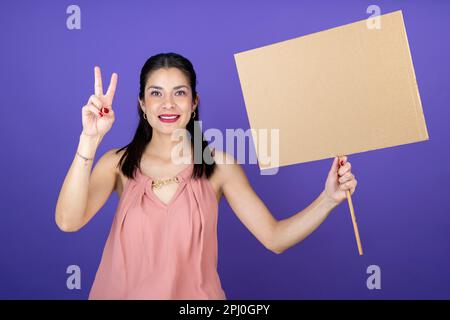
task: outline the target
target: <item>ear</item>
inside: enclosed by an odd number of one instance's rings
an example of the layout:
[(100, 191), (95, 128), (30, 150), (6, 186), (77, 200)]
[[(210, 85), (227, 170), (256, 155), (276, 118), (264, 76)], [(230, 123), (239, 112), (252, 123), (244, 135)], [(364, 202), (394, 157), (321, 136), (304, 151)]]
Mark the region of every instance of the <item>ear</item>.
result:
[(143, 112), (145, 112), (145, 105), (143, 101), (138, 98), (139, 104), (142, 111)]
[(192, 111), (195, 111), (199, 103), (200, 99), (200, 94), (199, 96), (198, 92), (194, 103), (192, 109)]

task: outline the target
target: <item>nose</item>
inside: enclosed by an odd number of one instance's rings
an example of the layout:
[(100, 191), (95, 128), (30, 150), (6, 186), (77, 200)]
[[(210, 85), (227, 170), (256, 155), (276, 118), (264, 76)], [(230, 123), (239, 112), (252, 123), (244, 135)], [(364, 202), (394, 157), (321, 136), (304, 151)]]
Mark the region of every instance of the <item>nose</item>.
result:
[(171, 108), (172, 106), (172, 109), (175, 105), (173, 96), (169, 94), (170, 95), (166, 95), (166, 97), (164, 101), (164, 108)]

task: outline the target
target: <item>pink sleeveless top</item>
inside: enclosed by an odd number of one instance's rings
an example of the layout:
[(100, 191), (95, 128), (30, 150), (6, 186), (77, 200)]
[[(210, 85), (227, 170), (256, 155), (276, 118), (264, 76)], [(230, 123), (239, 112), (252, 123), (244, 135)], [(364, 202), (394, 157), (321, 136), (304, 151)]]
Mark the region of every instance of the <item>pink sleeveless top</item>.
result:
[(161, 201), (152, 190), (152, 178), (145, 175), (137, 168), (134, 179), (128, 179), (124, 187), (96, 276), (89, 295), (90, 299), (226, 299), (217, 270), (217, 227), (218, 205), (214, 189), (205, 176), (200, 179), (191, 179), (194, 164), (190, 164), (177, 175), (179, 179), (178, 188), (168, 204)]

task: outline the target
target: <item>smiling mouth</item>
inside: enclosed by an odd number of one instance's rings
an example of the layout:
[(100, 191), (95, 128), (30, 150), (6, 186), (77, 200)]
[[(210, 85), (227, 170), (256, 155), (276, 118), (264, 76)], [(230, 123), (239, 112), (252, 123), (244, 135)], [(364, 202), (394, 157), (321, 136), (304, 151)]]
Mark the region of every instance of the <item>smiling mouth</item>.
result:
[(166, 122), (174, 122), (178, 120), (180, 116), (181, 115), (161, 115), (157, 117), (161, 120), (159, 121)]

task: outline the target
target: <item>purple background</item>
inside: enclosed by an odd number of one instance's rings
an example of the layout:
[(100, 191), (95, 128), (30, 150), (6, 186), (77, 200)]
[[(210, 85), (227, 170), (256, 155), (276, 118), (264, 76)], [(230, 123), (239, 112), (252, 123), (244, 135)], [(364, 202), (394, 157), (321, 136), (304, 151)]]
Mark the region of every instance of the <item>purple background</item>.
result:
[[(358, 257), (347, 203), (343, 202), (311, 236), (281, 255), (275, 255), (264, 248), (235, 216), (224, 198), (220, 204), (218, 232), (219, 244), (219, 273), (228, 299), (336, 299), (450, 298), (450, 151), (449, 53), (450, 5), (449, 1), (353, 1), (197, 1), (13, 1), (0, 3), (1, 66), (0, 73), (2, 198), (0, 204), (0, 298), (65, 299), (86, 299), (95, 274), (118, 201), (115, 193), (89, 224), (77, 233), (62, 233), (54, 223), (54, 209), (63, 180), (74, 157), (81, 128), (81, 108), (93, 91), (93, 67), (100, 64), (106, 83), (113, 71), (120, 75), (115, 101), (116, 122), (97, 151), (96, 159), (109, 149), (129, 143), (137, 123), (136, 103), (139, 70), (148, 57), (159, 52), (178, 52), (192, 61), (198, 74), (202, 128), (249, 128), (233, 54), (367, 18), (366, 8), (371, 4), (380, 5), (382, 14), (402, 8), (430, 138), (429, 141), (357, 154), (350, 157), (359, 185), (353, 199), (365, 255)], [(321, 191), (332, 160), (328, 159), (282, 168), (275, 176), (261, 176), (256, 164), (242, 165), (255, 190), (277, 219), (283, 219), (305, 208)], [(67, 290), (66, 285), (66, 267), (72, 264), (80, 265), (82, 272), (82, 290)], [(81, 30), (67, 30), (66, 25), (66, 9), (72, 3), (81, 7)], [(368, 290), (366, 268), (373, 263), (381, 267), (381, 290)]]

